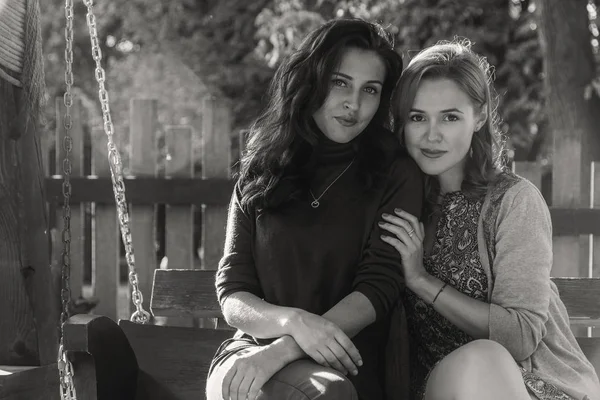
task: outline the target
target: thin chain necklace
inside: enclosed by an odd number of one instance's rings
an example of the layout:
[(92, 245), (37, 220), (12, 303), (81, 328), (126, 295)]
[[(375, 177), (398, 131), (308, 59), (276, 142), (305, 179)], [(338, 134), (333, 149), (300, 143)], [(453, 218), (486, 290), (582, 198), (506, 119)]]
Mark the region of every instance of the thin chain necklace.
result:
[(315, 196), (310, 188), (309, 191), (313, 199), (312, 203), (311, 201), (311, 206), (314, 208), (318, 208), (320, 204), (319, 200), (323, 197), (323, 196), (336, 181), (348, 170), (355, 160), (355, 158), (353, 158), (351, 162), (345, 168), (325, 189), (318, 197), (315, 197)]

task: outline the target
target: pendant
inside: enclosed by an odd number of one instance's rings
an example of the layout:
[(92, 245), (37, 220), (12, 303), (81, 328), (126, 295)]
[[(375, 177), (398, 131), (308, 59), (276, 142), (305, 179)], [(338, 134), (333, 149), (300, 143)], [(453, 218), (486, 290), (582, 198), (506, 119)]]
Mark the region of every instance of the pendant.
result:
[(318, 200), (315, 199), (312, 203), (311, 201), (311, 205), (314, 209), (315, 208), (319, 207), (320, 204)]

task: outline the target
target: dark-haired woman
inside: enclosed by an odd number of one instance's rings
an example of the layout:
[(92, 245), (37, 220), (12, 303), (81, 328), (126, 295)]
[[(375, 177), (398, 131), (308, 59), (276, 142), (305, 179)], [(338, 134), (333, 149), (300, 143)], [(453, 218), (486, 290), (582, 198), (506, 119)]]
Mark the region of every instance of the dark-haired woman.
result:
[(380, 214), (401, 206), (415, 215), (420, 215), (422, 199), (421, 175), (415, 163), (407, 156), (400, 154), (397, 140), (390, 131), (389, 120), (391, 95), (402, 67), (401, 57), (394, 51), (390, 36), (378, 25), (359, 20), (340, 19), (331, 21), (310, 33), (297, 50), (280, 65), (272, 81), (267, 108), (254, 125), (230, 206), (224, 255), (219, 265), (216, 283), (218, 297), (227, 323), (238, 329), (234, 338), (223, 343), (213, 361), (207, 385), (208, 399), (354, 399), (377, 400), (384, 398), (383, 361), (390, 311), (404, 285), (398, 264), (401, 260), (397, 252), (381, 240), (376, 220)]

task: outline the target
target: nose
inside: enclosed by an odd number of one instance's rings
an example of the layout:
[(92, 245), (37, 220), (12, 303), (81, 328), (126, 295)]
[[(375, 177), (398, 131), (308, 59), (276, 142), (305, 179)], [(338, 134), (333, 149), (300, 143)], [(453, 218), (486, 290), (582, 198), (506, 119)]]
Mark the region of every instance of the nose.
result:
[(357, 93), (347, 97), (344, 102), (344, 109), (350, 111), (355, 112), (359, 110), (360, 108), (360, 97)]
[(439, 126), (435, 121), (431, 121), (429, 125), (428, 129), (426, 133), (426, 137), (429, 142), (436, 142), (440, 141), (442, 137), (441, 132), (439, 128)]

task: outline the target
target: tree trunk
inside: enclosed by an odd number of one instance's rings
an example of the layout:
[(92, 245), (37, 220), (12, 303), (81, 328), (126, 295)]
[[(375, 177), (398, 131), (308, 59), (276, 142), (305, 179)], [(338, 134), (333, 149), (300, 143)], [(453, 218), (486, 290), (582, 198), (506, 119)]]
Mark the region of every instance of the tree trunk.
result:
[[(540, 38), (544, 60), (546, 96), (546, 105), (553, 142), (552, 173), (552, 207), (590, 207), (590, 193), (591, 161), (600, 160), (600, 137), (597, 130), (600, 125), (600, 99), (595, 95), (589, 100), (584, 99), (584, 89), (595, 76), (595, 65), (590, 41), (591, 35), (588, 27), (587, 0), (542, 0), (537, 3), (539, 8)], [(552, 272), (554, 276), (588, 276), (587, 251), (587, 238), (580, 241), (580, 237), (556, 237), (554, 241), (554, 264)]]

